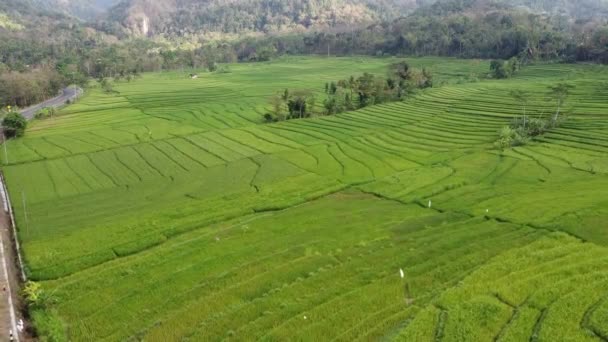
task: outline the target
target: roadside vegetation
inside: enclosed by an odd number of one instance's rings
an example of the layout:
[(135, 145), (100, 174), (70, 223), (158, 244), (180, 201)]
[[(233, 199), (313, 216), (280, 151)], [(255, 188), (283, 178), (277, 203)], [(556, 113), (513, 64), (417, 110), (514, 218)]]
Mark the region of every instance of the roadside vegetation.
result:
[(21, 114), (17, 112), (12, 111), (7, 113), (4, 117), (2, 121), (3, 131), (4, 129), (4, 135), (9, 138), (19, 137), (23, 136), (27, 127), (27, 121)]

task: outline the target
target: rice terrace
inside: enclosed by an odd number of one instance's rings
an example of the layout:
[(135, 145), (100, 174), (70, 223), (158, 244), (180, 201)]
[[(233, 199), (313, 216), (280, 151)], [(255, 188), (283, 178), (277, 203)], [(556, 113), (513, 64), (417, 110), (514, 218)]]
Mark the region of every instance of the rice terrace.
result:
[[(405, 58), (412, 67), (431, 70), (437, 87), (421, 90), (402, 102), (391, 102), (333, 115), (264, 123), (264, 114), (270, 111), (268, 98), (284, 89), (311, 89), (323, 99), (323, 84), (365, 72), (384, 75), (396, 58), (342, 57), (283, 57), (271, 62), (229, 64), (224, 72), (201, 72), (193, 79), (184, 70), (145, 74), (139, 79), (115, 82), (111, 93), (94, 85), (77, 103), (67, 106), (52, 118), (32, 121), (23, 137), (8, 141), (2, 159), (29, 279), (40, 283), (50, 302), (30, 314), (40, 330), (60, 326), (64, 338), (72, 341), (355, 340), (450, 341), (604, 341), (608, 339), (608, 97), (608, 67), (535, 62), (505, 81), (485, 79), (490, 61), (443, 58)], [(556, 104), (546, 97), (548, 88), (562, 81), (572, 86), (566, 103), (570, 110), (564, 123), (522, 146), (500, 149), (495, 145), (500, 129), (522, 114), (522, 105), (509, 93), (516, 88), (532, 94), (525, 110), (531, 118), (553, 116)]]

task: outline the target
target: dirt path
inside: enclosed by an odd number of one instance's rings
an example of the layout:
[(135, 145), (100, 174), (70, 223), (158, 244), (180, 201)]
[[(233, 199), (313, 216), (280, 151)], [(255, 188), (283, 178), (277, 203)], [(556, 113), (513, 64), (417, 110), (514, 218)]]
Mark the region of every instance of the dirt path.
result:
[(0, 341), (10, 341), (10, 332), (13, 332), (13, 341), (31, 341), (31, 337), (27, 336), (25, 330), (20, 331), (19, 324), (25, 322), (22, 315), (21, 304), (18, 294), (20, 287), (20, 272), (17, 266), (17, 260), (12, 241), (12, 229), (8, 206), (5, 195), (4, 188), (0, 177), (0, 198), (1, 202), (0, 209), (0, 309)]

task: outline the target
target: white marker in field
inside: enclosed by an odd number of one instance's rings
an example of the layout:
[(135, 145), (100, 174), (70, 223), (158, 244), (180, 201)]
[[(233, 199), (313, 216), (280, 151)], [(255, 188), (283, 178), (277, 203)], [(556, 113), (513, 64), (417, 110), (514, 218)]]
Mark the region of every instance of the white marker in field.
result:
[(430, 199), (428, 203), (428, 208), (431, 208), (432, 206), (432, 202)]
[(403, 269), (400, 269), (400, 277), (403, 279), (405, 275)]

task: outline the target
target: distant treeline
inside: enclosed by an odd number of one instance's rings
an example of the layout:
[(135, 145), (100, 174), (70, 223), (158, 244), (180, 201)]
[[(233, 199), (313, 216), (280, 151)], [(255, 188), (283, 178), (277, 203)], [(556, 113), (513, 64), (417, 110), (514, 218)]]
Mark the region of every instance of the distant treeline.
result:
[[(286, 53), (303, 54), (325, 54), (340, 55), (361, 54), (383, 56), (387, 55), (444, 56), (467, 58), (500, 59), (509, 59), (515, 56), (523, 56), (529, 60), (550, 60), (568, 62), (589, 62), (608, 63), (608, 26), (604, 23), (592, 23), (581, 21), (572, 22), (560, 17), (546, 17), (523, 12), (505, 10), (472, 17), (455, 14), (448, 17), (416, 15), (407, 17), (388, 24), (374, 25), (362, 30), (332, 34), (322, 32), (298, 37), (277, 37), (264, 40), (244, 42), (252, 52), (260, 45), (267, 49), (266, 45), (270, 44), (280, 54)], [(247, 58), (248, 54), (246, 49), (242, 49), (239, 57)]]

